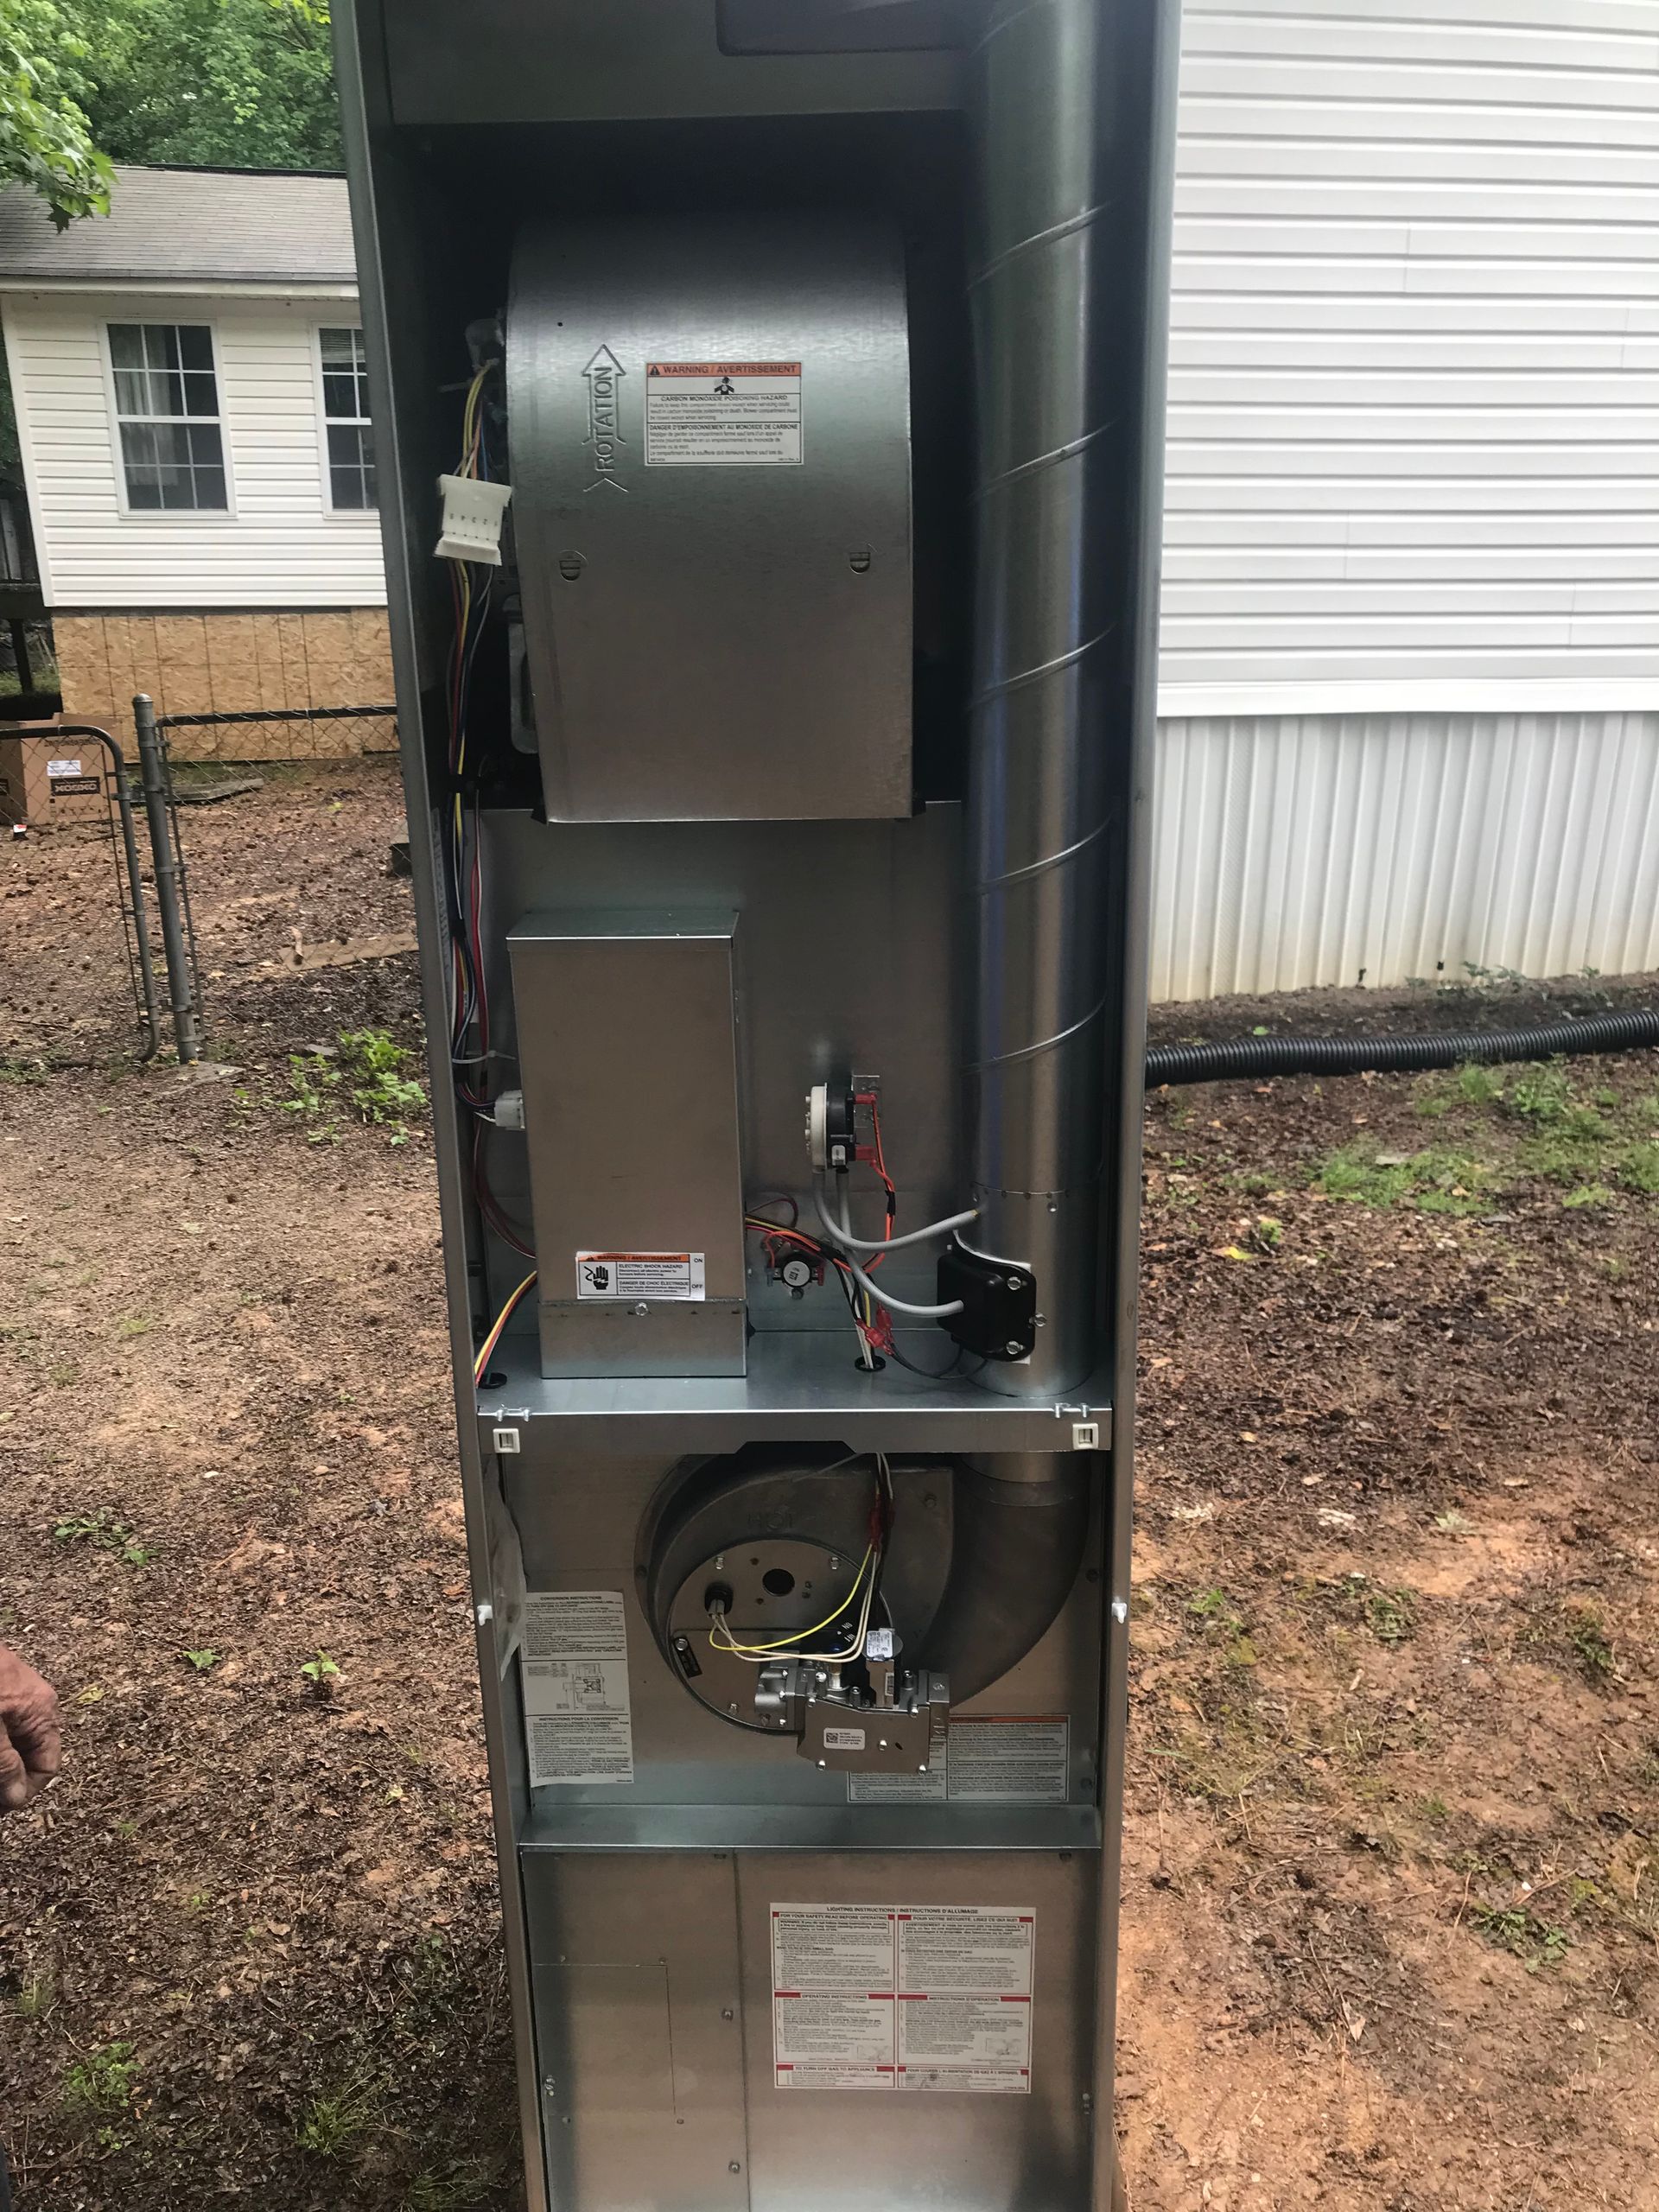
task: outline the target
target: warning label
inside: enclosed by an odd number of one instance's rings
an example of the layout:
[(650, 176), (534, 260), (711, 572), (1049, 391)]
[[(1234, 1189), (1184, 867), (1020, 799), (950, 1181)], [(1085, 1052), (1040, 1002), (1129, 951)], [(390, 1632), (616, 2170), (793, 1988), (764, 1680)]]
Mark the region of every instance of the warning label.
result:
[(690, 362), (648, 361), (645, 369), (645, 462), (650, 466), (796, 465), (803, 461), (802, 365), (799, 361)]
[(600, 1300), (640, 1300), (702, 1301), (705, 1297), (705, 1255), (701, 1253), (639, 1253), (583, 1251), (575, 1254), (578, 1299)]
[(1035, 1915), (1018, 1909), (781, 1904), (772, 1908), (775, 2082), (779, 2088), (895, 2089), (969, 2094), (1028, 2094), (1030, 2083)]
[(987, 1803), (1064, 1804), (1069, 1798), (1069, 1720), (1065, 1715), (995, 1717), (954, 1721), (946, 1729), (937, 1726), (925, 1773), (849, 1774), (848, 1799), (851, 1803), (974, 1802)]
[(534, 1593), (526, 1599), (520, 1663), (531, 1784), (629, 1784), (634, 1778), (624, 1601), (620, 1592)]
[(1069, 1792), (1069, 1723), (1066, 1716), (991, 1717), (953, 1722), (949, 1732), (949, 1796), (954, 1801), (1019, 1803), (1065, 1803)]

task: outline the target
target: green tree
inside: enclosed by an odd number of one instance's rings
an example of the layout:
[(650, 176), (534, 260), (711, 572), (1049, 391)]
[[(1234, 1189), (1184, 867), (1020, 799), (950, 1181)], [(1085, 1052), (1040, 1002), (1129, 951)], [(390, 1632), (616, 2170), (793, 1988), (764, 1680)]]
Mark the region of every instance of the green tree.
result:
[(84, 104), (91, 88), (89, 48), (54, 0), (4, 0), (0, 9), (0, 182), (19, 182), (41, 195), (60, 230), (77, 217), (108, 211), (111, 164), (96, 143)]
[(321, 0), (56, 0), (89, 51), (84, 103), (95, 143), (118, 162), (295, 168), (339, 167), (340, 151), (327, 5)]

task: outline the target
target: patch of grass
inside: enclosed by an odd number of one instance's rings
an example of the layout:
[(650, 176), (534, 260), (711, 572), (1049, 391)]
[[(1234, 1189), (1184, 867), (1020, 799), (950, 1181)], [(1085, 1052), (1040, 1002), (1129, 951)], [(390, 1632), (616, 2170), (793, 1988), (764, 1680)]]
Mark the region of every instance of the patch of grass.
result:
[(1436, 1826), (1443, 1826), (1449, 1819), (1449, 1809), (1443, 1797), (1437, 1793), (1425, 1794), (1420, 1800), (1420, 1808), (1424, 1819)]
[(30, 2021), (41, 2018), (50, 2010), (55, 1996), (54, 1984), (49, 1973), (43, 1971), (26, 1977), (21, 1981), (12, 1999), (13, 2009), (19, 2018)]
[(1402, 1205), (1421, 1211), (1465, 1215), (1485, 1211), (1493, 1172), (1471, 1151), (1433, 1147), (1407, 1156), (1377, 1154), (1370, 1143), (1353, 1143), (1332, 1154), (1320, 1165), (1313, 1183), (1325, 1197), (1382, 1209)]
[(64, 2075), (63, 2102), (67, 2108), (87, 2114), (105, 2114), (122, 2111), (129, 2106), (139, 2067), (130, 2042), (114, 2042), (74, 2063)]
[(1237, 1632), (1243, 1625), (1242, 1618), (1235, 1610), (1226, 1592), (1219, 1587), (1213, 1587), (1196, 1593), (1187, 1603), (1186, 1612), (1208, 1626), (1213, 1625), (1231, 1632)]
[(1559, 1060), (1541, 1065), (1528, 1065), (1505, 1087), (1504, 1109), (1513, 1116), (1539, 1123), (1562, 1121), (1572, 1109), (1573, 1102), (1569, 1077), (1565, 1064)]
[(114, 1516), (108, 1508), (99, 1508), (95, 1513), (67, 1517), (53, 1526), (53, 1540), (63, 1546), (86, 1542), (119, 1559), (124, 1565), (143, 1567), (156, 1556), (157, 1548), (141, 1542), (128, 1524)]
[(1495, 1105), (1503, 1097), (1504, 1078), (1497, 1068), (1482, 1063), (1465, 1063), (1424, 1089), (1417, 1102), (1418, 1112), (1435, 1119), (1463, 1108), (1485, 1109)]
[(299, 2148), (319, 2157), (338, 2160), (374, 2125), (378, 2101), (371, 2083), (361, 2080), (349, 2083), (334, 2094), (316, 2098), (308, 2108), (295, 2131)]
[(117, 1336), (123, 1338), (135, 1338), (147, 1333), (156, 1324), (152, 1316), (135, 1314), (124, 1317), (118, 1322)]
[(1475, 1524), (1457, 1508), (1449, 1508), (1435, 1516), (1434, 1526), (1440, 1533), (1459, 1536), (1472, 1533)]
[(474, 2158), (451, 2161), (416, 2172), (409, 2185), (403, 2212), (467, 2212), (485, 2198), (497, 2178), (489, 2160)]
[(1616, 1669), (1615, 1654), (1599, 1608), (1588, 1603), (1576, 1603), (1567, 1606), (1565, 1619), (1567, 1637), (1579, 1667), (1587, 1681), (1598, 1687), (1605, 1687), (1612, 1681)]
[(1471, 1911), (1471, 1924), (1491, 1943), (1521, 1959), (1529, 1971), (1535, 1973), (1561, 1966), (1573, 1942), (1565, 1930), (1547, 1923), (1526, 1909), (1503, 1909), (1478, 1904)]
[(1562, 1204), (1565, 1208), (1576, 1210), (1605, 1208), (1618, 1204), (1615, 1193), (1605, 1185), (1599, 1184), (1587, 1184), (1580, 1185), (1563, 1198)]
[(0, 1082), (25, 1085), (35, 1085), (45, 1083), (48, 1073), (48, 1064), (42, 1059), (9, 1055), (0, 1056)]
[(1629, 1145), (1621, 1154), (1615, 1170), (1619, 1180), (1629, 1188), (1647, 1195), (1659, 1194), (1659, 1143), (1645, 1141)]

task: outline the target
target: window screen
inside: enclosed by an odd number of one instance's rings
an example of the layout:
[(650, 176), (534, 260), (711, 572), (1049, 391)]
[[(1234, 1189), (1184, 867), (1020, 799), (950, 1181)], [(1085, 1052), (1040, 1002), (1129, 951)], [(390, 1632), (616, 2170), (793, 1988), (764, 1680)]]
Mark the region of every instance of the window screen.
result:
[(323, 327), (319, 333), (331, 504), (335, 510), (373, 510), (378, 505), (372, 431), (369, 417), (365, 347), (361, 329), (354, 327)]
[(128, 506), (133, 510), (226, 510), (228, 500), (212, 335), (206, 325), (111, 323), (108, 334)]

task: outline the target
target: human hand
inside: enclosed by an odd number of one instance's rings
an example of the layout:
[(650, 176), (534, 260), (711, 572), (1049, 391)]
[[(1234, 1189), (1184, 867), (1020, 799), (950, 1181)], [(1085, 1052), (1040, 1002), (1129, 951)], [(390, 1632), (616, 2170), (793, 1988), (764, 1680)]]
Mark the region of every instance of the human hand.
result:
[(58, 1772), (60, 1755), (60, 1732), (57, 1695), (49, 1684), (9, 1649), (0, 1644), (0, 1815), (28, 1805)]

